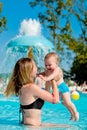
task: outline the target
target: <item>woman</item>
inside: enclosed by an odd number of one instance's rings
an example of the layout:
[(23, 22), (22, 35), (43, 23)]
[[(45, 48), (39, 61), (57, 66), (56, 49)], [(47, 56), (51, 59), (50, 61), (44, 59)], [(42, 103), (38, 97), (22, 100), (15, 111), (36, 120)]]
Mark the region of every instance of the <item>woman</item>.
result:
[(37, 73), (37, 68), (34, 61), (32, 59), (28, 58), (22, 58), (18, 60), (14, 68), (14, 70), (10, 80), (7, 86), (5, 93), (6, 96), (13, 95), (13, 94), (19, 96), (20, 104), (22, 112), (23, 118), (23, 123), (35, 126), (40, 126), (41, 124), (41, 109), (44, 103), (44, 101), (47, 101), (55, 104), (55, 103), (59, 102), (59, 95), (58, 90), (56, 84), (56, 83), (53, 79), (52, 82), (52, 94), (42, 89), (36, 85), (34, 81)]

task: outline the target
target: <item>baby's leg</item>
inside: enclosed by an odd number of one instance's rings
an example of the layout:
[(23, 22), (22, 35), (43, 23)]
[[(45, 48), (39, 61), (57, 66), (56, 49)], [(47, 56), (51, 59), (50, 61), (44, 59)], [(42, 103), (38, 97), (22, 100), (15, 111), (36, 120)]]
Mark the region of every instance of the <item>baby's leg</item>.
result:
[(74, 116), (74, 114), (71, 108), (67, 107), (67, 104), (64, 103), (66, 102), (62, 102), (63, 105), (66, 106), (69, 111), (71, 114), (70, 120), (73, 120), (74, 118), (73, 114)]
[(71, 114), (72, 119), (74, 117), (76, 122), (77, 121), (79, 120), (79, 113), (77, 111), (75, 106), (72, 102), (70, 98), (70, 93), (68, 92), (64, 93), (62, 94), (64, 95), (62, 95), (64, 103), (63, 104), (67, 107)]

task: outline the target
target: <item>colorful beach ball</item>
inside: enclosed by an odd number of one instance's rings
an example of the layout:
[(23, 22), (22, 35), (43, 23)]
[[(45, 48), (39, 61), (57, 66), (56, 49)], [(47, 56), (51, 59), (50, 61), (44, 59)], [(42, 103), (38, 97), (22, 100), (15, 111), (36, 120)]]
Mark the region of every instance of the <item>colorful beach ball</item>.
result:
[(79, 93), (77, 91), (73, 91), (71, 94), (71, 95), (74, 100), (78, 100), (80, 97)]

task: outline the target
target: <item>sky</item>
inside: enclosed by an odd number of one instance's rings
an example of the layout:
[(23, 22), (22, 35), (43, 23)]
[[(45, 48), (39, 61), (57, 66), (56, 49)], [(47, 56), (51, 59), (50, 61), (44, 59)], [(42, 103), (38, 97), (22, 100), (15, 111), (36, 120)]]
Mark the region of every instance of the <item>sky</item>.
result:
[[(38, 17), (39, 8), (38, 7), (33, 9), (30, 7), (28, 3), (29, 3), (29, 0), (1, 0), (2, 3), (3, 1), (3, 5), (2, 16), (6, 16), (7, 20), (7, 28), (5, 32), (4, 30), (4, 32), (0, 34), (0, 45), (3, 44), (19, 33), (19, 30), (21, 22), (25, 19), (29, 19), (30, 18), (34, 19), (39, 20)], [(72, 20), (72, 26), (74, 30), (74, 36), (78, 36), (77, 30), (74, 28), (78, 28), (79, 31), (79, 27), (77, 26), (78, 24), (76, 20), (75, 22), (73, 18)], [(42, 33), (46, 34), (43, 32), (42, 32)]]
[[(29, 1), (31, 0), (1, 0), (0, 2), (4, 3), (3, 4), (2, 16), (5, 16), (7, 20), (7, 27), (5, 31), (0, 34), (0, 48), (3, 48), (4, 45), (13, 38), (17, 35), (19, 34), (19, 32), (21, 25), (22, 22), (27, 19), (28, 21), (31, 17), (34, 21), (35, 18), (38, 22), (39, 21), (38, 16), (39, 8), (34, 8), (33, 10), (29, 5)], [(72, 21), (72, 26), (74, 30), (74, 36), (78, 36), (78, 33), (76, 32), (80, 32), (80, 30), (78, 26), (77, 26), (78, 24), (76, 20), (75, 22), (73, 18)], [(42, 29), (41, 31), (43, 32), (41, 32), (45, 37), (49, 34), (46, 34), (45, 29), (44, 30), (42, 26), (41, 30)]]
[(7, 28), (5, 32), (4, 30), (4, 32), (0, 34), (0, 45), (3, 44), (8, 41), (12, 38), (16, 36), (17, 35), (18, 35), (21, 22), (25, 19), (29, 19), (30, 18), (39, 20), (38, 19), (37, 15), (38, 13), (37, 9), (35, 9), (35, 10), (30, 7), (28, 3), (30, 1), (26, 0), (1, 0), (2, 3), (3, 1), (3, 5), (2, 16), (6, 16), (7, 20)]

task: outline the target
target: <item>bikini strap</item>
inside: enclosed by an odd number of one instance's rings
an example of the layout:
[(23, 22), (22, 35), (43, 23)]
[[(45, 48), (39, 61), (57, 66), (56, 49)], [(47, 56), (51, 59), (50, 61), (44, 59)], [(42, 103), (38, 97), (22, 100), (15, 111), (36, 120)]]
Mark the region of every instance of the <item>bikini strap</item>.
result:
[[(22, 107), (21, 108), (21, 104), (20, 103), (19, 114), (19, 124), (23, 124), (24, 120), (24, 113), (25, 113)], [(22, 115), (22, 122), (21, 119), (21, 113)]]

